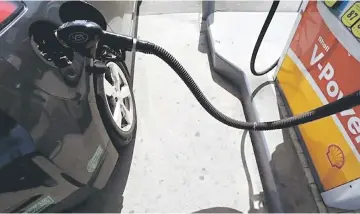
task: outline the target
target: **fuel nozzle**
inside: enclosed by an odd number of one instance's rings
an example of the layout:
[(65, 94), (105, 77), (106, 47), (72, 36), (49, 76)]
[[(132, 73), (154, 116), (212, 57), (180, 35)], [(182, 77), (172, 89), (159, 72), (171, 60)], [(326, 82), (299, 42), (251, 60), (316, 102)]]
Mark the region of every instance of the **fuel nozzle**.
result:
[(73, 49), (77, 52), (86, 57), (91, 58), (95, 58), (97, 46), (100, 40), (104, 33), (101, 27), (97, 24), (93, 22), (84, 20), (75, 20), (77, 21), (67, 22), (62, 25), (55, 31), (55, 35), (58, 39), (63, 45)]
[(102, 44), (105, 44), (115, 49), (119, 49), (127, 51), (131, 51), (133, 47), (134, 42), (134, 38), (127, 36), (113, 33), (105, 31), (97, 24), (93, 22), (85, 20), (75, 20), (77, 21), (67, 22), (62, 25), (55, 31), (55, 35), (60, 42), (65, 46), (71, 48), (75, 51), (86, 57), (95, 59), (96, 51), (100, 39)]

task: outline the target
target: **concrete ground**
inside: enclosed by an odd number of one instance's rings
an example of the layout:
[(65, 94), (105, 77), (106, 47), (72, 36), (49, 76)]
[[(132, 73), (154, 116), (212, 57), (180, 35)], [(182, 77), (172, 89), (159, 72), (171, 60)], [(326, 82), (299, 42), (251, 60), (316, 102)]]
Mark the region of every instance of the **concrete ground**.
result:
[[(132, 169), (124, 195), (124, 212), (193, 212), (214, 207), (225, 207), (244, 212), (250, 209), (248, 201), (248, 189), (240, 154), (240, 131), (225, 126), (214, 119), (204, 111), (177, 75), (164, 63), (155, 57), (139, 55), (136, 68), (138, 72), (135, 76), (138, 108), (141, 127), (139, 131), (140, 143), (135, 146), (134, 160), (137, 164)], [(169, 14), (165, 16), (151, 15), (141, 17), (139, 29), (140, 38), (152, 41), (167, 49), (182, 62), (210, 100), (222, 111), (230, 116), (240, 119), (244, 119), (239, 101), (213, 82), (209, 67), (204, 38), (200, 37), (200, 15), (196, 13), (183, 14)]]
[[(262, 188), (249, 137), (242, 131), (225, 126), (214, 119), (200, 106), (181, 80), (166, 64), (155, 57), (137, 54), (134, 88), (138, 115), (138, 134), (134, 148), (128, 148), (120, 157), (118, 164), (106, 188), (75, 211), (78, 212), (122, 212), (126, 213), (155, 212), (219, 212), (223, 213), (236, 212), (266, 212), (261, 203)], [(149, 2), (145, 1), (141, 13), (139, 28), (139, 37), (160, 45), (172, 53), (188, 70), (210, 101), (221, 111), (233, 118), (245, 120), (240, 101), (214, 82), (210, 70), (205, 39), (201, 29), (201, 7), (195, 2), (185, 4), (182, 11), (180, 6), (174, 7), (172, 2)], [(313, 199), (300, 163), (287, 130), (266, 133), (271, 161), (278, 178), (286, 212), (317, 212), (317, 207)], [(226, 23), (219, 23), (217, 33), (236, 28), (239, 35), (232, 34), (220, 48), (229, 49), (222, 52), (234, 63), (246, 70), (244, 63), (249, 61), (251, 49), (255, 41), (250, 35), (256, 36), (264, 19), (259, 18), (250, 31), (235, 25), (226, 25), (230, 19), (223, 18)], [(269, 110), (259, 112), (261, 120), (279, 119), (274, 92), (270, 87), (261, 91), (255, 100), (257, 108)], [(267, 66), (280, 54), (283, 47), (279, 44), (272, 47), (274, 52), (259, 55), (259, 69)], [(271, 77), (249, 78), (251, 87), (254, 88)], [(281, 23), (273, 33), (280, 33)], [(289, 33), (290, 29), (288, 25), (283, 34)], [(176, 7), (181, 13), (173, 12)], [(166, 14), (169, 10), (175, 14)], [(236, 38), (247, 35), (240, 40)], [(153, 8), (157, 8), (157, 12)]]

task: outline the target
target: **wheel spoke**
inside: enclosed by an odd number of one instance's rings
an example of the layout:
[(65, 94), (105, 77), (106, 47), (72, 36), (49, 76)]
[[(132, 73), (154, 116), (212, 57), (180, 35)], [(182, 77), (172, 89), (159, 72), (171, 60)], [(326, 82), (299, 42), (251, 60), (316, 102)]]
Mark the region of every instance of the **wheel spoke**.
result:
[(127, 123), (127, 124), (131, 125), (133, 121), (132, 122), (133, 118), (132, 112), (129, 111), (123, 103), (119, 104), (123, 107), (121, 108), (123, 112), (123, 116)]
[(114, 110), (113, 117), (118, 126), (122, 127), (121, 126), (121, 107), (120, 102), (117, 102)]
[(119, 98), (123, 99), (128, 97), (132, 94), (130, 94), (130, 90), (129, 86), (125, 85), (126, 86), (121, 87), (119, 94)]
[[(109, 68), (111, 73), (111, 77), (112, 81), (108, 82), (105, 78), (104, 85), (104, 90), (106, 95), (111, 96), (116, 103), (113, 103), (114, 106), (112, 115), (115, 122), (119, 129), (123, 131), (130, 131), (132, 126), (133, 126), (134, 114), (133, 98), (131, 93), (130, 88), (125, 75), (122, 70), (115, 62), (110, 62), (106, 64)], [(113, 84), (109, 83), (113, 81)]]
[(115, 92), (115, 87), (112, 85), (104, 78), (104, 86), (105, 94), (109, 96), (112, 96)]

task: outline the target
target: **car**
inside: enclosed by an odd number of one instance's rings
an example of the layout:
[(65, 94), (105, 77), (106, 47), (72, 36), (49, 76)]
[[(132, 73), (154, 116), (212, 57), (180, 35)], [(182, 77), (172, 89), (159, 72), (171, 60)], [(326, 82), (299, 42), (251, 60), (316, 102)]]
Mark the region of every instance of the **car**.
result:
[(85, 200), (95, 191), (104, 187), (113, 170), (120, 151), (126, 146), (135, 143), (137, 125), (136, 108), (132, 90), (135, 56), (135, 51), (125, 52), (121, 50), (115, 50), (105, 44), (99, 44), (97, 59), (108, 66), (110, 72), (104, 74), (91, 72), (89, 68), (91, 60), (82, 56), (59, 42), (54, 35), (54, 30), (65, 22), (79, 19), (93, 21), (108, 30), (137, 38), (138, 18), (141, 1), (90, 1), (0, 1), (0, 172), (0, 209), (1, 213), (16, 212), (59, 212), (68, 209)]

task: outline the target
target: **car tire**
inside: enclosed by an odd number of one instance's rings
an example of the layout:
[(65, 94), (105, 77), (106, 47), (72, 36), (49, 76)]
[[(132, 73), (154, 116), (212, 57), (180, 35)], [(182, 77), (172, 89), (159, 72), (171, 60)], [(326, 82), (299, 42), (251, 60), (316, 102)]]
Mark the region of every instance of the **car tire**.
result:
[[(94, 75), (94, 83), (96, 95), (96, 101), (99, 111), (101, 117), (106, 130), (115, 148), (119, 151), (124, 147), (127, 146), (135, 141), (137, 129), (137, 119), (136, 106), (131, 84), (130, 77), (128, 70), (123, 62), (118, 62), (106, 61), (105, 64), (111, 69), (117, 66), (117, 70), (121, 73), (123, 83), (128, 86), (130, 99), (128, 99), (128, 113), (132, 111), (132, 115), (127, 115), (125, 121), (131, 117), (132, 121), (130, 123), (131, 127), (123, 128), (119, 126), (119, 119), (117, 123), (114, 117), (115, 113), (114, 104), (110, 101), (114, 99), (107, 95), (106, 88), (105, 89), (107, 83), (105, 81), (109, 82), (110, 74), (106, 74)], [(114, 86), (116, 81), (113, 80)], [(132, 107), (129, 106), (132, 105)]]

